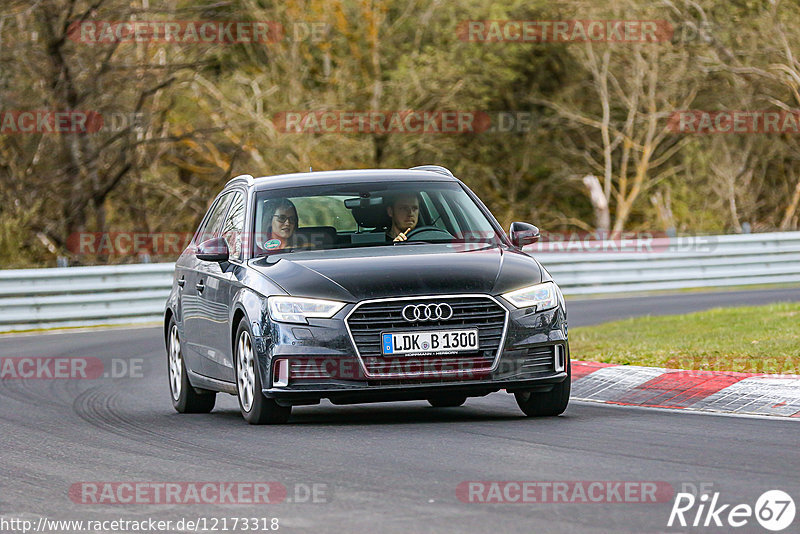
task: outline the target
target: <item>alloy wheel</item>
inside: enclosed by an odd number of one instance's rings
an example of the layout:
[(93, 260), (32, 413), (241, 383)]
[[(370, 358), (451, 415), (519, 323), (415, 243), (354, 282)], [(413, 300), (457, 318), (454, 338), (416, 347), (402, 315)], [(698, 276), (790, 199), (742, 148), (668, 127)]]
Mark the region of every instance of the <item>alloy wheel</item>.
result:
[(173, 324), (170, 333), (169, 341), (170, 345), (169, 354), (169, 371), (170, 387), (172, 396), (175, 401), (179, 400), (181, 394), (182, 374), (183, 366), (180, 341), (178, 334), (178, 330), (177, 325)]
[(238, 393), (241, 404), (244, 410), (249, 412), (252, 407), (255, 393), (255, 369), (252, 342), (249, 334), (246, 330), (241, 333), (237, 346), (237, 377)]

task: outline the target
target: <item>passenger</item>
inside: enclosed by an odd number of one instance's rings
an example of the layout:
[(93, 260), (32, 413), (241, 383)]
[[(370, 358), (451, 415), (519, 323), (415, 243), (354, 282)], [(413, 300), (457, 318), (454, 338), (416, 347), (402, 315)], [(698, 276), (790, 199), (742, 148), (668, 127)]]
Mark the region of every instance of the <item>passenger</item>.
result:
[(267, 201), (264, 205), (262, 224), (263, 249), (266, 251), (286, 248), (295, 246), (295, 234), (298, 224), (298, 217), (295, 205), (289, 200), (285, 198), (279, 198)]
[(387, 232), (387, 239), (395, 242), (407, 240), (407, 234), (417, 226), (419, 217), (419, 199), (417, 195), (413, 193), (401, 193), (394, 197), (391, 203), (387, 207), (387, 213), (393, 223)]

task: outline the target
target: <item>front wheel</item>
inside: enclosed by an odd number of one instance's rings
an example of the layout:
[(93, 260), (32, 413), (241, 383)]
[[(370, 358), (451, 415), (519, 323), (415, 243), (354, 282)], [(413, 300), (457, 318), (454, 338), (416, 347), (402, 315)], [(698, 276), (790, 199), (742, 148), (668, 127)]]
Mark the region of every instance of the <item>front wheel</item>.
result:
[(552, 390), (545, 392), (538, 392), (524, 391), (515, 393), (515, 398), (520, 409), (529, 417), (538, 416), (558, 416), (566, 410), (569, 400), (571, 385), (570, 377), (568, 377), (562, 382), (553, 386)]
[(263, 395), (260, 375), (251, 335), (246, 323), (243, 319), (237, 330), (235, 351), (236, 381), (238, 397), (241, 412), (244, 418), (248, 423), (256, 425), (286, 423), (291, 413), (291, 407), (280, 406), (272, 399), (267, 398)]
[(175, 410), (180, 413), (209, 413), (214, 408), (217, 394), (213, 392), (203, 393), (198, 393), (189, 382), (182, 350), (177, 324), (173, 316), (170, 321), (168, 328), (167, 348), (168, 372), (172, 404)]

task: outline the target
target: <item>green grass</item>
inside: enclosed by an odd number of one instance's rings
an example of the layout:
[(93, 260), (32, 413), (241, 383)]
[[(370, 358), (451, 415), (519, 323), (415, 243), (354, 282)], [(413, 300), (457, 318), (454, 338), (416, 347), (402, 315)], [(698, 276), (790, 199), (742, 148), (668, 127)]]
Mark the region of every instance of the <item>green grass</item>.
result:
[(757, 307), (720, 308), (684, 315), (635, 318), (593, 326), (570, 329), (570, 347), (572, 357), (576, 359), (628, 365), (652, 366), (679, 369), (800, 374), (800, 303), (780, 303)]

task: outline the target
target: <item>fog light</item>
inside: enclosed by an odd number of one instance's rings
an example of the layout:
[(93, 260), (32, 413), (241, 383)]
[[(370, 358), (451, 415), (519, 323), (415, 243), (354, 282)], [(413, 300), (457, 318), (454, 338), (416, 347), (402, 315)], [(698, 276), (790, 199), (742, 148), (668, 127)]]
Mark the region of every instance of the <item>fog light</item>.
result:
[(289, 383), (289, 359), (279, 359), (274, 362), (273, 371), (273, 387), (286, 387)]
[(555, 372), (561, 372), (565, 371), (566, 364), (565, 351), (564, 347), (558, 344), (555, 348)]

